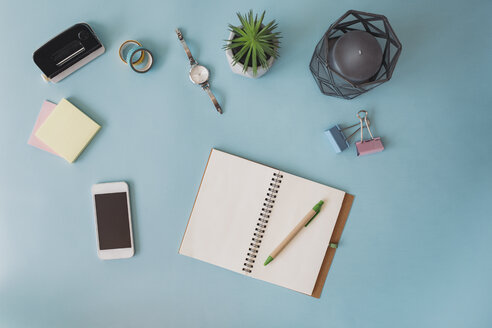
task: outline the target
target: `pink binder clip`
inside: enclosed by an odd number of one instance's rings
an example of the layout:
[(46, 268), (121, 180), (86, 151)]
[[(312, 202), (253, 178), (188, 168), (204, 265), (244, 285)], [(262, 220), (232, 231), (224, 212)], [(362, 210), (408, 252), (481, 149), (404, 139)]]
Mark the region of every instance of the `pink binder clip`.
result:
[[(361, 156), (379, 152), (385, 150), (380, 137), (374, 138), (370, 129), (367, 116), (368, 116), (367, 111), (362, 110), (357, 113), (357, 117), (358, 117), (360, 121), (361, 141), (356, 143), (357, 156)], [(370, 135), (372, 139), (366, 140), (363, 139), (363, 128), (364, 122)], [(364, 115), (362, 118), (359, 114), (364, 113)]]

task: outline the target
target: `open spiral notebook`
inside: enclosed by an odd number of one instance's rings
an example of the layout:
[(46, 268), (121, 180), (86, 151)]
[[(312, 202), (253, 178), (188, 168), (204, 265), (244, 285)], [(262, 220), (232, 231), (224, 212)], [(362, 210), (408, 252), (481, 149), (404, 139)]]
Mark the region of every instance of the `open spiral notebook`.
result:
[[(254, 162), (214, 149), (212, 149), (180, 248), (178, 253), (228, 269), (235, 272), (268, 282), (319, 298), (327, 274), (336, 249), (329, 248), (330, 242), (338, 243), (354, 197), (339, 190)], [(262, 265), (268, 255), (319, 200), (324, 200), (325, 204), (316, 219), (311, 222), (308, 228), (303, 229), (268, 266)]]

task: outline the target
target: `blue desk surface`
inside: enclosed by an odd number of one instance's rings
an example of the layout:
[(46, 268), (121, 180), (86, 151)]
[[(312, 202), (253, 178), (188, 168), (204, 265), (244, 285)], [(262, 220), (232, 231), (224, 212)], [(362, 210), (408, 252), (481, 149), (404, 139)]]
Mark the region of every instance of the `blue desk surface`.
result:
[[(387, 327), (492, 327), (491, 203), (492, 199), (491, 147), (492, 93), (490, 88), (492, 43), (490, 38), (492, 1), (297, 1), (281, 2), (247, 1), (174, 1), (118, 2), (86, 1), (68, 4), (58, 1), (3, 1), (0, 13), (2, 36), (0, 96), (0, 327)], [(177, 253), (209, 152), (212, 146), (349, 192), (357, 196), (320, 300), (315, 299), (182, 256)], [(404, 48), (391, 81), (354, 100), (346, 101), (321, 95), (307, 67), (315, 46), (329, 25), (350, 8), (387, 15)], [(231, 73), (222, 48), (229, 23), (236, 23), (236, 11), (267, 10), (267, 19), (276, 19), (283, 34), (281, 56), (267, 75), (255, 81)], [(103, 126), (101, 131), (73, 165), (25, 144), (43, 100), (58, 101), (65, 96)], [(131, 185), (136, 256), (130, 260), (100, 261), (96, 254), (96, 241), (90, 186), (96, 182), (126, 180)], [(105, 54), (57, 85), (44, 83), (32, 59), (33, 51), (62, 30), (82, 20), (90, 23), (108, 50)], [(353, 123), (357, 110), (369, 109), (374, 133), (384, 139), (385, 152), (357, 159), (354, 147), (336, 156), (322, 131), (338, 123)], [(188, 81), (188, 62), (173, 28), (181, 27), (195, 57), (211, 69), (213, 89), (224, 108), (224, 115), (218, 116), (206, 94)], [(134, 37), (154, 52), (156, 64), (148, 74), (135, 74), (117, 58), (119, 44)]]

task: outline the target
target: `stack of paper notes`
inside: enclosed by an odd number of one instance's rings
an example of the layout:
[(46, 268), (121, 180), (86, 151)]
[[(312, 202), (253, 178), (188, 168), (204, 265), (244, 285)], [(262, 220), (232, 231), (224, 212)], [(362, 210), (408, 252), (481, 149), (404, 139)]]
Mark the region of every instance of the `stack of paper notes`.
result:
[(62, 99), (58, 105), (52, 103), (48, 101), (44, 102), (28, 142), (31, 145), (59, 156), (71, 163), (75, 161), (80, 154), (86, 147), (101, 127), (95, 122), (66, 99)]

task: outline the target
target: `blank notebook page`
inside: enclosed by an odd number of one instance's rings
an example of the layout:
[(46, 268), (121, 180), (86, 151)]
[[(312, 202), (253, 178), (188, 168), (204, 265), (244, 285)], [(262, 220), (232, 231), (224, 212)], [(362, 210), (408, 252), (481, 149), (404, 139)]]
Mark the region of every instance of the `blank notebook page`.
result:
[[(179, 253), (255, 278), (310, 295), (314, 288), (345, 195), (342, 191), (253, 162), (213, 149), (182, 242)], [(279, 173), (283, 175), (258, 253), (250, 273), (243, 270), (246, 257), (251, 244), (274, 173)], [(267, 257), (312, 208), (320, 200), (324, 200), (324, 204), (320, 212), (307, 228), (303, 228), (299, 233), (268, 266), (262, 265)]]
[(186, 230), (179, 253), (237, 272), (243, 273), (242, 269), (247, 253), (269, 184), (275, 170), (271, 168), (213, 149)]
[[(296, 176), (287, 173), (281, 172), (283, 176), (274, 205), (258, 255), (257, 259), (250, 275), (255, 278), (266, 281), (306, 294), (311, 295), (315, 285), (344, 198), (345, 192)], [(264, 267), (264, 262), (270, 254), (314, 206), (320, 200), (324, 201), (321, 211), (311, 222), (307, 227), (303, 228), (275, 259)]]

